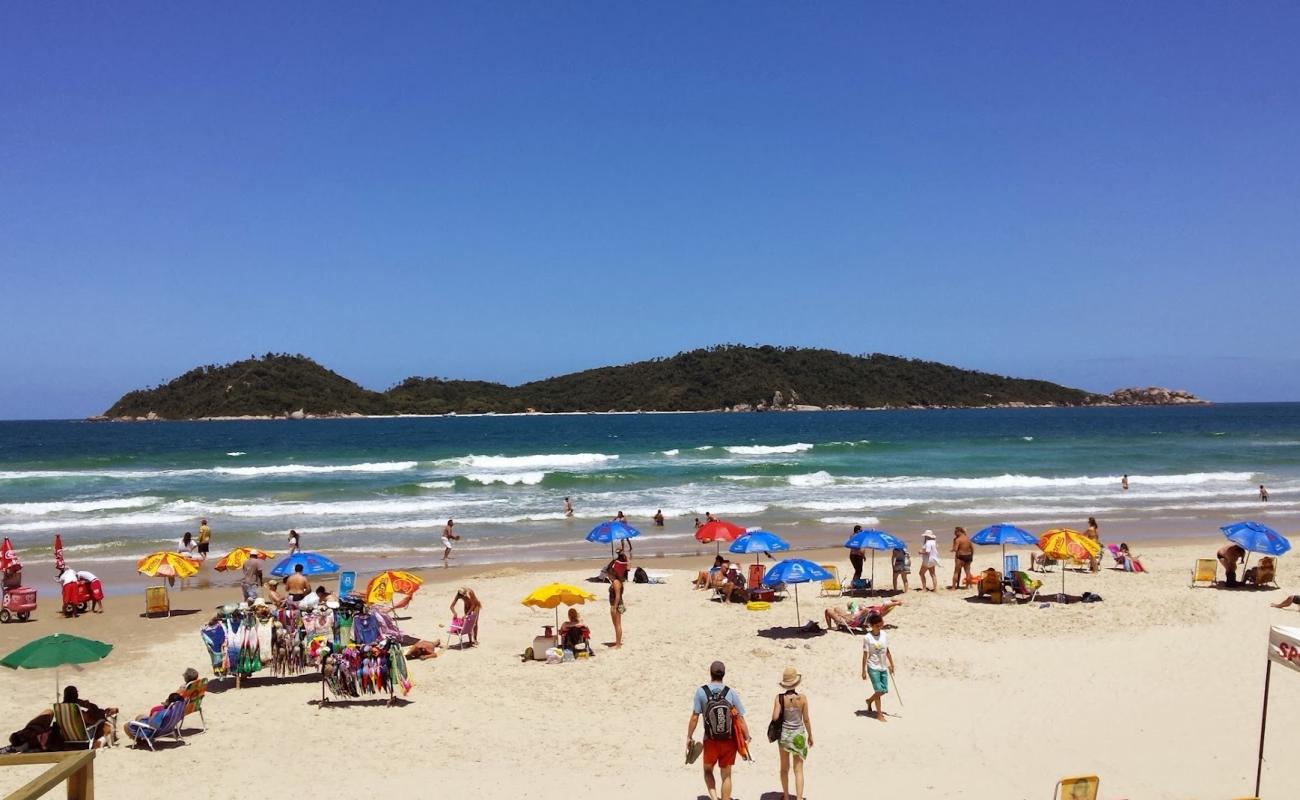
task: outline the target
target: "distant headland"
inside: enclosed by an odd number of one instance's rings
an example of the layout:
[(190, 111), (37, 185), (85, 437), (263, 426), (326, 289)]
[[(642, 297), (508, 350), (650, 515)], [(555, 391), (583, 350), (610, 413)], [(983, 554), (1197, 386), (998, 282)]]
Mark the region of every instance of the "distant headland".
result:
[(885, 409), (1199, 404), (1206, 402), (1188, 393), (1154, 387), (1122, 389), (1106, 396), (1045, 381), (1008, 377), (932, 362), (881, 354), (851, 355), (830, 350), (768, 346), (722, 345), (624, 365), (601, 367), (513, 386), (493, 382), (411, 377), (382, 392), (369, 390), (302, 355), (269, 354), (225, 365), (200, 366), (162, 385), (128, 392), (96, 420), (287, 419), (414, 415), (724, 411), (743, 412)]

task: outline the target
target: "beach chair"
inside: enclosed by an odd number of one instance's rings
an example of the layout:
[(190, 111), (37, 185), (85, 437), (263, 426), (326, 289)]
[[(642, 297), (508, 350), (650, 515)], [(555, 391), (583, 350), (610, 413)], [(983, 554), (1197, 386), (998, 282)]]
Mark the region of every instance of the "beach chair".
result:
[(1011, 588), (1014, 574), (1019, 571), (1019, 555), (1005, 555), (1003, 559), (1003, 583), (1005, 587)]
[(1042, 585), (1042, 581), (1030, 577), (1027, 572), (1017, 571), (1012, 573), (1012, 591), (1016, 600), (1023, 603), (1035, 601), (1038, 592)]
[(180, 729), (188, 702), (182, 699), (174, 702), (152, 715), (146, 721), (130, 720), (124, 727), (124, 732), (132, 738), (134, 744), (138, 746), (142, 743), (148, 746), (151, 751), (155, 750), (154, 741), (160, 737), (171, 736), (179, 743), (184, 743), (180, 733)]
[(162, 586), (156, 587), (147, 587), (145, 590), (145, 604), (146, 606), (145, 617), (151, 617), (155, 614), (164, 614), (170, 618), (170, 606), (167, 588)]
[(1276, 579), (1276, 563), (1274, 558), (1265, 556), (1261, 558), (1256, 566), (1248, 568), (1244, 575), (1244, 582), (1260, 587), (1271, 583), (1277, 586)]
[(1031, 560), (1030, 569), (1042, 572), (1050, 572), (1050, 568), (1060, 564), (1057, 559), (1051, 558), (1042, 553), (1032, 555)]
[(830, 564), (821, 564), (820, 566), (831, 574), (831, 578), (821, 581), (819, 596), (832, 596), (837, 597), (843, 594), (842, 586), (837, 567)]
[(980, 573), (978, 584), (977, 596), (987, 596), (990, 603), (999, 604), (1003, 603), (1003, 592), (1002, 577), (997, 570), (990, 568)]
[(355, 588), (356, 578), (356, 573), (352, 571), (341, 572), (338, 588), (338, 596), (343, 597), (353, 593)]
[(751, 590), (756, 589), (761, 587), (763, 578), (766, 572), (766, 567), (760, 563), (756, 563), (749, 566), (748, 570), (747, 585)]
[(1095, 776), (1076, 776), (1063, 778), (1057, 782), (1052, 799), (1057, 800), (1058, 796), (1062, 800), (1098, 800), (1099, 778)]
[(477, 617), (477, 612), (473, 612), (462, 618), (453, 618), (452, 622), (448, 626), (448, 648), (450, 648), (452, 635), (457, 636), (457, 645), (459, 649), (464, 649), (465, 640), (472, 634)]
[(1195, 587), (1198, 583), (1207, 582), (1212, 586), (1217, 585), (1217, 569), (1218, 563), (1216, 559), (1197, 559), (1195, 567), (1192, 573), (1191, 587)]
[[(89, 749), (93, 748), (96, 740), (85, 727), (81, 707), (77, 703), (63, 702), (54, 704), (52, 709), (54, 720), (54, 724), (58, 726), (65, 745), (76, 746), (84, 745)], [(115, 728), (117, 723), (114, 715), (108, 715), (104, 718)], [(112, 741), (111, 736), (107, 743), (111, 745)]]
[(206, 731), (206, 722), (202, 708), (203, 701), (206, 695), (207, 685), (207, 678), (200, 678), (187, 684), (180, 693), (186, 702), (184, 715), (182, 719), (196, 713), (200, 716), (201, 731)]

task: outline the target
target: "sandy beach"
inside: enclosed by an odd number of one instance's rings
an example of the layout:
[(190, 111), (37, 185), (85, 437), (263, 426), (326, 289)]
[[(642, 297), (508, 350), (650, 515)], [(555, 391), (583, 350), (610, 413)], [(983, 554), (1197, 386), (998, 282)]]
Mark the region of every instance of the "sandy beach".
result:
[[(1237, 797), (1253, 785), (1267, 631), (1270, 624), (1300, 624), (1300, 613), (1268, 607), (1286, 592), (1188, 588), (1193, 559), (1213, 555), (1217, 541), (1138, 546), (1150, 573), (1066, 573), (1068, 593), (1098, 592), (1103, 603), (993, 606), (971, 601), (969, 592), (908, 593), (890, 619), (898, 690), (885, 699), (886, 724), (864, 714), (867, 685), (859, 679), (861, 639), (839, 632), (797, 636), (794, 602), (781, 602), (765, 613), (717, 604), (689, 583), (706, 558), (644, 559), (648, 571), (668, 574), (667, 584), (629, 586), (623, 649), (598, 648), (597, 658), (558, 665), (521, 661), (519, 655), (554, 614), (519, 605), (528, 590), (553, 579), (588, 586), (600, 599), (582, 609), (598, 643), (613, 638), (602, 586), (585, 583), (602, 561), (432, 571), (400, 626), (415, 637), (447, 639), (448, 604), (457, 584), (471, 585), (484, 601), (481, 646), (410, 665), (415, 688), (398, 708), (374, 702), (319, 704), (320, 685), (311, 679), (280, 683), (258, 676), (242, 689), (216, 685), (205, 706), (209, 728), (157, 753), (121, 747), (103, 752), (95, 763), (98, 797), (162, 798), (176, 795), (228, 798), (246, 784), (284, 787), (283, 771), (293, 768), (307, 789), (328, 780), (308, 765), (328, 759), (369, 792), (435, 792), (452, 796), (559, 798), (592, 786), (633, 798), (704, 796), (699, 767), (682, 764), (690, 697), (715, 657), (728, 665), (727, 683), (740, 693), (760, 741), (783, 667), (793, 665), (803, 676), (816, 742), (807, 764), (807, 796), (822, 797), (864, 787), (893, 796), (936, 798), (1048, 798), (1056, 778), (1074, 774), (1098, 773), (1104, 798)], [(141, 597), (111, 597), (106, 614), (57, 619), (48, 602), (33, 622), (0, 628), (5, 650), (44, 633), (65, 630), (116, 644), (106, 660), (61, 674), (91, 700), (135, 714), (173, 691), (187, 665), (210, 674), (197, 630), (210, 608), (237, 598), (233, 587), (175, 592), (173, 618), (143, 620)], [(1287, 756), (1288, 721), (1300, 714), (1300, 682), (1275, 674), (1263, 796), (1284, 798), (1300, 786), (1300, 769)], [(0, 716), (10, 732), (45, 706), (53, 690), (54, 674), (4, 671)], [(754, 741), (754, 762), (736, 766), (736, 797), (780, 797), (775, 745)], [(810, 584), (800, 589), (801, 618), (820, 618), (823, 608), (848, 601), (824, 597)], [(1298, 562), (1283, 558), (1278, 577), (1284, 587), (1300, 584)], [(33, 773), (17, 768), (0, 773), (0, 790), (11, 791)], [(848, 566), (842, 548), (798, 555)], [(975, 567), (991, 566), (996, 550), (980, 550)], [(1059, 588), (1060, 573), (1045, 575), (1045, 592)]]

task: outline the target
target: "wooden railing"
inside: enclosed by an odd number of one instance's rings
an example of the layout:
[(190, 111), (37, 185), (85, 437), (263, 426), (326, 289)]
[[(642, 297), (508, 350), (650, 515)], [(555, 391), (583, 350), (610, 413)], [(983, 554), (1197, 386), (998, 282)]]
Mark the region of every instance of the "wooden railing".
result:
[(68, 752), (32, 753), (0, 755), (0, 767), (40, 764), (53, 764), (50, 768), (26, 784), (6, 796), (5, 800), (32, 800), (43, 796), (62, 782), (67, 781), (67, 800), (93, 800), (94, 790), (93, 773), (94, 749)]

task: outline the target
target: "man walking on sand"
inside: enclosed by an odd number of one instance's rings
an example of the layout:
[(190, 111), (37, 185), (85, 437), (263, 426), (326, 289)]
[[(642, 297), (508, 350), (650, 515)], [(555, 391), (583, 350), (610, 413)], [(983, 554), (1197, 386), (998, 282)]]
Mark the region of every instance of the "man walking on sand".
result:
[[(948, 589), (957, 590), (969, 584), (972, 578), (971, 567), (973, 560), (974, 546), (963, 527), (955, 527), (952, 548), (955, 563), (952, 583)], [(961, 581), (964, 572), (965, 583)]]
[[(688, 722), (687, 743), (688, 762), (695, 745), (693, 736), (700, 718), (704, 716), (703, 747), (703, 764), (704, 780), (710, 800), (731, 800), (732, 781), (731, 772), (739, 751), (736, 738), (736, 717), (743, 721), (745, 714), (743, 704), (734, 690), (724, 684), (725, 666), (721, 661), (714, 661), (710, 667), (710, 682), (698, 688), (694, 693), (692, 713)], [(715, 764), (720, 770), (720, 788), (713, 772)]]

